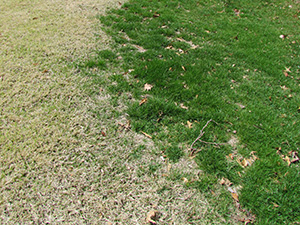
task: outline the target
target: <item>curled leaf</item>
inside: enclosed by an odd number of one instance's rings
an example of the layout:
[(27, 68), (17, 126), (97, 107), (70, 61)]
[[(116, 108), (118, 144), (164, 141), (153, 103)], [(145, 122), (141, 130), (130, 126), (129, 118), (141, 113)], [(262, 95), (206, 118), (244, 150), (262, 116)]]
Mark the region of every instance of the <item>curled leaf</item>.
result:
[(156, 219), (158, 211), (154, 210), (150, 210), (152, 211), (148, 212), (147, 217), (146, 219), (147, 223), (153, 224), (157, 224), (154, 220)]
[(236, 202), (239, 202), (238, 195), (237, 193), (233, 192), (231, 194), (233, 198)]
[(187, 122), (188, 128), (191, 129), (192, 127), (192, 123), (188, 121)]
[(180, 106), (182, 109), (186, 109), (187, 111), (188, 107), (186, 105), (185, 107), (183, 103), (181, 103)]
[(147, 98), (145, 98), (141, 100), (139, 104), (140, 106), (145, 103), (147, 102)]

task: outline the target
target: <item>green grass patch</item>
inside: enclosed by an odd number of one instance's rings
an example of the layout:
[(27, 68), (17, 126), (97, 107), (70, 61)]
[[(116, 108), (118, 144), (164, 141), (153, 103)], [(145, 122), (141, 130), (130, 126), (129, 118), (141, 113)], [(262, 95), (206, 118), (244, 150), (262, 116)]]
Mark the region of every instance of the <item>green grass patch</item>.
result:
[[(159, 1), (131, 0), (119, 10), (112, 10), (109, 15), (101, 18), (101, 22), (107, 26), (107, 30), (115, 39), (115, 52), (99, 52), (99, 58), (116, 62), (117, 55), (122, 57), (122, 66), (126, 73), (112, 76), (111, 80), (116, 83), (110, 90), (116, 97), (131, 92), (135, 101), (129, 104), (128, 113), (132, 122), (132, 127), (138, 132), (142, 131), (152, 136), (154, 141), (160, 146), (162, 152), (175, 163), (185, 154), (180, 145), (188, 147), (197, 137), (208, 120), (213, 119), (217, 123), (210, 123), (205, 129), (201, 141), (216, 143), (228, 143), (233, 138), (237, 140), (235, 144), (215, 145), (198, 141), (193, 147), (203, 150), (197, 153), (196, 161), (201, 169), (214, 179), (209, 178), (194, 182), (193, 187), (209, 190), (212, 182), (223, 177), (227, 178), (236, 185), (241, 185), (240, 199), (242, 206), (252, 211), (257, 217), (257, 224), (288, 224), (299, 222), (300, 205), (296, 198), (300, 196), (300, 187), (299, 162), (293, 162), (289, 167), (287, 162), (281, 159), (280, 154), (291, 160), (294, 153), (299, 151), (300, 138), (299, 133), (300, 128), (299, 115), (300, 100), (299, 17), (299, 4), (294, 1), (223, 1), (163, 0)], [(254, 150), (258, 159), (251, 166), (241, 167), (237, 161), (249, 158)], [(151, 90), (144, 90), (144, 84), (152, 84)], [(156, 171), (156, 167), (150, 166), (149, 171)], [(94, 67), (98, 64), (89, 63)], [(141, 104), (146, 97), (146, 102)]]

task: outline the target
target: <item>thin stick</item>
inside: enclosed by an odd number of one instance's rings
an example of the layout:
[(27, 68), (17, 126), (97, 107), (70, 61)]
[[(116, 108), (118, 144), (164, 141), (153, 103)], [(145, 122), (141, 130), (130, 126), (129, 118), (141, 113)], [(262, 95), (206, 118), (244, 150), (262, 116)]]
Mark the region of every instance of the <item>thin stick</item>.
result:
[(192, 144), (191, 143), (190, 149), (193, 150), (193, 145), (203, 136), (205, 132), (202, 131), (208, 126), (208, 125), (212, 120), (211, 118), (201, 130), (199, 135)]
[(227, 143), (220, 143), (208, 142), (200, 140), (205, 133), (204, 130), (208, 125), (209, 123), (213, 121), (214, 123), (218, 124), (218, 123), (211, 119), (210, 119), (201, 130), (199, 135), (190, 146), (191, 154), (192, 155), (197, 152), (196, 149), (193, 148), (194, 144), (198, 141), (203, 142), (201, 143), (212, 144), (217, 146), (221, 145), (225, 145)]
[(198, 140), (201, 142), (206, 144), (210, 144), (218, 146), (221, 145), (225, 145), (228, 143), (219, 143), (211, 142), (207, 142), (202, 140)]

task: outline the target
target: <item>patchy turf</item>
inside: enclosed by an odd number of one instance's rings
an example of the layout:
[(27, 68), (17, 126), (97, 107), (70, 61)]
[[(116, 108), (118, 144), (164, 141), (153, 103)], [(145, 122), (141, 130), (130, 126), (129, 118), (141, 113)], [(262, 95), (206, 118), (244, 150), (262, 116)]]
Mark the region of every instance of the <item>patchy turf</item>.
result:
[[(194, 157), (199, 167), (205, 172), (198, 180), (178, 171), (175, 177), (185, 179), (187, 187), (197, 188), (205, 193), (210, 193), (218, 182), (223, 183), (228, 192), (226, 198), (229, 203), (231, 197), (240, 204), (242, 209), (248, 209), (253, 217), (245, 219), (239, 218), (246, 223), (253, 219), (259, 224), (286, 224), (299, 223), (299, 160), (299, 90), (299, 1), (231, 1), (225, 0), (203, 1), (165, 0), (155, 1), (131, 0), (120, 9), (111, 11), (107, 16), (101, 17), (101, 21), (115, 40), (113, 51), (100, 51), (97, 57), (82, 67), (103, 69), (108, 62), (115, 64), (119, 60), (124, 71), (109, 77), (114, 85), (109, 87), (114, 106), (118, 106), (120, 100), (128, 99), (128, 116), (134, 130), (152, 138), (164, 157), (175, 163), (188, 155)], [(219, 211), (231, 214), (226, 207)]]
[[(175, 163), (170, 163), (153, 144), (151, 140), (122, 128), (121, 124), (127, 124), (123, 99), (118, 99), (118, 105), (114, 106), (115, 100), (107, 91), (110, 82), (108, 78), (116, 69), (105, 72), (93, 67), (94, 49), (106, 49), (110, 40), (98, 26), (95, 18), (95, 14), (103, 14), (106, 8), (120, 6), (119, 1), (74, 0), (30, 1), (5, 0), (0, 2), (0, 94), (1, 98), (0, 127), (1, 131), (0, 142), (1, 151), (0, 156), (1, 177), (0, 182), (0, 220), (2, 224), (56, 223), (123, 224), (147, 224), (146, 217), (151, 210), (157, 210), (157, 218), (153, 218), (160, 224), (235, 224), (244, 216), (235, 206), (233, 202), (224, 197), (229, 194), (215, 184), (214, 193), (204, 193), (194, 188), (187, 188), (183, 178), (201, 180), (203, 173), (194, 162), (187, 157), (183, 157)], [(69, 64), (79, 63), (89, 61), (87, 69), (73, 67)], [(99, 86), (93, 86), (96, 78)]]

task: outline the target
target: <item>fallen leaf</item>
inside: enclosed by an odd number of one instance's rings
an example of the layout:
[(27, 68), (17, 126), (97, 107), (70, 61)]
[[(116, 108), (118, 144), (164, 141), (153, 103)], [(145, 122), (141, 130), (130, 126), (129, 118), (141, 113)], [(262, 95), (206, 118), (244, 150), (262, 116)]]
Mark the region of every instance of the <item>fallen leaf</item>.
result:
[(239, 202), (238, 195), (237, 193), (233, 192), (231, 194), (234, 200), (238, 202)]
[(191, 129), (192, 127), (192, 123), (188, 121), (187, 122), (188, 128)]
[(283, 89), (281, 90), (285, 90), (285, 91), (289, 89), (286, 85), (282, 85), (284, 86), (279, 86)]
[(249, 164), (250, 166), (250, 164), (248, 160), (244, 158), (242, 162), (241, 162), (243, 167), (247, 167)]
[(285, 72), (291, 72), (290, 68), (292, 67), (287, 67), (289, 68), (285, 67)]
[(146, 83), (144, 86), (144, 90), (149, 91), (153, 88), (153, 85)]
[(258, 153), (256, 151), (252, 151), (251, 150), (250, 155), (254, 156), (255, 153)]
[(277, 208), (279, 207), (279, 205), (273, 202), (274, 207)]
[(231, 186), (232, 184), (228, 179), (223, 177), (220, 181), (219, 183), (222, 185)]
[(181, 103), (180, 106), (182, 109), (186, 109), (187, 111), (188, 107), (186, 105), (185, 107), (183, 103)]
[(240, 10), (236, 9), (234, 9), (235, 14), (236, 16), (240, 16)]
[(139, 104), (140, 106), (145, 103), (147, 102), (147, 98), (145, 98), (141, 100)]
[(236, 160), (239, 165), (243, 167), (244, 167), (242, 164), (242, 163), (238, 157)]
[(147, 51), (147, 50), (142, 47), (138, 45), (132, 45), (137, 48), (139, 52), (143, 53)]
[(286, 156), (282, 159), (288, 163), (288, 166), (290, 166), (291, 162), (290, 158), (287, 156)]
[(177, 40), (183, 42), (187, 42), (183, 39), (181, 38), (176, 38)]
[(150, 210), (152, 211), (148, 212), (147, 217), (146, 219), (147, 223), (156, 224), (156, 222), (154, 220), (156, 219), (158, 211), (154, 210)]
[(286, 36), (284, 35), (280, 35), (279, 38), (284, 39), (285, 39)]
[(188, 179), (184, 177), (183, 178), (182, 177), (183, 183), (188, 183)]
[(292, 158), (291, 163), (294, 163), (300, 160), (298, 156), (298, 152), (294, 151), (292, 151), (288, 153), (290, 154)]
[(242, 109), (246, 108), (247, 107), (239, 103), (236, 103), (236, 105), (240, 107)]

